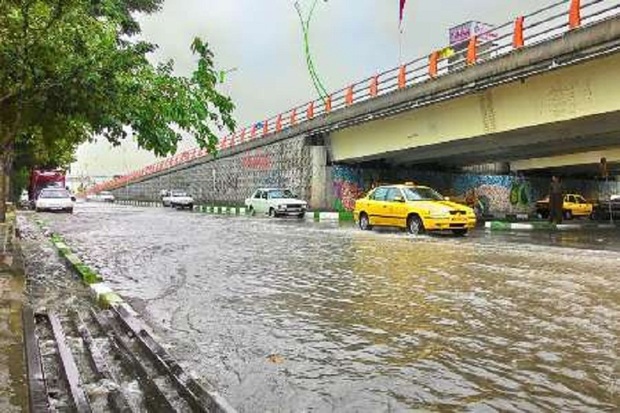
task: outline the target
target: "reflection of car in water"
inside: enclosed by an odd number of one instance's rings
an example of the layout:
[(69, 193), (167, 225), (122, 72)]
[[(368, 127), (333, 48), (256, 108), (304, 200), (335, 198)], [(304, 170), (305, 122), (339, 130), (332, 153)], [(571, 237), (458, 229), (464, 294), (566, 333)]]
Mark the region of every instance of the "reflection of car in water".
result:
[(373, 190), (365, 197), (356, 201), (354, 212), (354, 217), (362, 230), (370, 230), (374, 226), (384, 226), (406, 228), (411, 234), (418, 234), (427, 231), (450, 231), (458, 235), (464, 235), (476, 225), (476, 216), (472, 208), (447, 200), (432, 188), (410, 184), (403, 185), (391, 185), (378, 187)]
[[(571, 219), (574, 217), (586, 217), (591, 215), (593, 211), (593, 204), (586, 201), (584, 197), (578, 194), (568, 194), (564, 196), (562, 209), (564, 218), (567, 219)], [(550, 214), (549, 207), (549, 197), (544, 198), (536, 203), (536, 213), (543, 218), (548, 218)]]

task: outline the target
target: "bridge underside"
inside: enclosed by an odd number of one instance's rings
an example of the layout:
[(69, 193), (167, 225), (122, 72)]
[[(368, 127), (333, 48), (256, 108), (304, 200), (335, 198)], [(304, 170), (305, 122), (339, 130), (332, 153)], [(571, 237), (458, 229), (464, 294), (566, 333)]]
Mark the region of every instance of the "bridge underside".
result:
[[(601, 158), (596, 156), (609, 148), (620, 147), (620, 111), (592, 116), (586, 118), (535, 126), (489, 135), (452, 141), (438, 144), (395, 151), (343, 161), (348, 164), (380, 161), (385, 164), (401, 166), (442, 164), (448, 167), (458, 167), (495, 162), (511, 162), (585, 152), (591, 153), (592, 163), (598, 163)], [(554, 166), (541, 163), (514, 162), (513, 170), (541, 169)]]
[(339, 163), (357, 164), (369, 162), (398, 166), (420, 166), (439, 165), (448, 168), (494, 163), (510, 163), (513, 170), (533, 170), (554, 167), (566, 167), (571, 165), (546, 165), (523, 161), (581, 153), (590, 153), (593, 158), (589, 164), (598, 163), (600, 159), (596, 154), (611, 148), (620, 148), (620, 69), (620, 52), (606, 57), (544, 73), (473, 94), (454, 98), (440, 103), (331, 133), (332, 160)]

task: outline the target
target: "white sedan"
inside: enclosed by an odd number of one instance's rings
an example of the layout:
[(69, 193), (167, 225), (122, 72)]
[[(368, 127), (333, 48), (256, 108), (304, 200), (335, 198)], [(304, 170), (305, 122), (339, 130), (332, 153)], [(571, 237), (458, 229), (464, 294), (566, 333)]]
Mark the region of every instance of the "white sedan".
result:
[(251, 215), (260, 214), (267, 214), (272, 217), (285, 216), (296, 216), (300, 218), (304, 218), (307, 208), (307, 202), (297, 198), (290, 189), (264, 188), (258, 188), (251, 197), (245, 200), (245, 205)]
[(194, 200), (191, 196), (184, 192), (173, 191), (169, 197), (163, 197), (164, 202), (166, 202), (173, 208), (183, 209), (184, 208), (193, 209)]
[(73, 213), (74, 202), (75, 198), (67, 190), (54, 188), (56, 189), (45, 189), (41, 191), (35, 203), (35, 209), (37, 212), (44, 211), (62, 211), (70, 213)]

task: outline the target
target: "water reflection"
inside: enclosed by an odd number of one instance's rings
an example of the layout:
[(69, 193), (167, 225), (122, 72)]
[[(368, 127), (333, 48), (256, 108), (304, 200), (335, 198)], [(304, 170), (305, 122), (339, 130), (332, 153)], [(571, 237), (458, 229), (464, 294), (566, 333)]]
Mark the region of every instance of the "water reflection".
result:
[(99, 230), (96, 212), (66, 226), (57, 220), (58, 227), (85, 246), (96, 233), (96, 244), (84, 249), (90, 254), (116, 257), (101, 264), (108, 273), (116, 274), (116, 282), (160, 327), (178, 357), (199, 373), (215, 381), (241, 411), (401, 411), (422, 408), (434, 410), (567, 411), (612, 411), (618, 407), (618, 341), (620, 313), (619, 254), (553, 247), (529, 243), (495, 242), (486, 238), (410, 237), (400, 232), (363, 233), (353, 228), (324, 227), (306, 223), (238, 218), (232, 219), (149, 210), (127, 214), (106, 214), (107, 230)]

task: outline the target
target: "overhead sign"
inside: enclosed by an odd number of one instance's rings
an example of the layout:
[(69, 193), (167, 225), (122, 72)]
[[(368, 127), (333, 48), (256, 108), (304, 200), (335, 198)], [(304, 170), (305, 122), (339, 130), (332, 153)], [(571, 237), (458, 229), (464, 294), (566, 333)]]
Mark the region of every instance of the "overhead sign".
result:
[(470, 21), (449, 29), (450, 46), (465, 42), (473, 36), (479, 36), (480, 40), (484, 42), (488, 41), (492, 41), (498, 38), (498, 34), (494, 30), (494, 26), (489, 24), (475, 21)]

